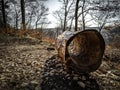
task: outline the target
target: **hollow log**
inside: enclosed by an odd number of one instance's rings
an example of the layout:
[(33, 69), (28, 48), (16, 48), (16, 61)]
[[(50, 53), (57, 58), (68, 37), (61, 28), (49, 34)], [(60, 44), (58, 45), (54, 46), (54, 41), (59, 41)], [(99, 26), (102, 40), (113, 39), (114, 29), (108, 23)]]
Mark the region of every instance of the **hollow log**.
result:
[(58, 55), (61, 59), (68, 69), (71, 69), (78, 73), (87, 73), (92, 72), (98, 69), (101, 64), (103, 54), (104, 54), (105, 47), (105, 43), (103, 38), (101, 34), (96, 30), (91, 29), (91, 30), (89, 29), (84, 31), (78, 32), (74, 32), (66, 31), (62, 33), (64, 34), (59, 35), (57, 38), (56, 46), (58, 51)]

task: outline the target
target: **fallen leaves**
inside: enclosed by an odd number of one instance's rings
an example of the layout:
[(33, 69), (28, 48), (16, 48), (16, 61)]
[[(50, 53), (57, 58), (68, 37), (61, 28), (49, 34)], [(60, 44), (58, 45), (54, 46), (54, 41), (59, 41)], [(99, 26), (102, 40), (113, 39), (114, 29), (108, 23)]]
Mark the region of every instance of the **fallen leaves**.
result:
[[(51, 45), (51, 44), (43, 42), (39, 42), (41, 41), (35, 39), (33, 40), (27, 39), (29, 38), (20, 37), (2, 36), (0, 34), (0, 90), (41, 90), (40, 84), (41, 82), (41, 78), (44, 66), (45, 61), (49, 58), (57, 53), (56, 50), (53, 50), (54, 46)], [(97, 81), (102, 90), (104, 89), (115, 90), (119, 88), (120, 88), (120, 64), (119, 66), (120, 51), (119, 49), (115, 49), (111, 50), (111, 47), (110, 49), (106, 49), (108, 50), (104, 53), (109, 57), (109, 60), (115, 61), (110, 63), (109, 64), (108, 59), (103, 61), (101, 67), (96, 71), (92, 73), (92, 75)], [(79, 82), (78, 84), (83, 87), (85, 87), (84, 83)], [(53, 75), (54, 72), (59, 72), (57, 71), (52, 70), (49, 75)], [(56, 67), (58, 68), (62, 67), (61, 64), (57, 64)], [(66, 74), (67, 73), (62, 70), (60, 72), (64, 74)], [(86, 78), (85, 77), (81, 77), (82, 80), (86, 80)], [(45, 75), (48, 76), (49, 73), (47, 71)], [(70, 78), (69, 76), (65, 76), (69, 79)], [(77, 75), (74, 78), (76, 81), (77, 77), (76, 79)], [(53, 62), (56, 63), (56, 62), (57, 61)]]
[[(53, 52), (55, 55), (56, 51), (55, 50), (49, 51), (48, 52), (47, 47), (48, 49), (50, 44), (42, 42), (40, 44), (39, 41), (29, 41), (28, 43), (26, 38), (26, 43), (24, 38), (23, 42), (25, 42), (25, 44), (22, 43), (22, 40), (22, 39), (17, 40), (14, 36), (13, 38), (4, 37), (4, 39), (8, 38), (7, 39), (7, 40), (0, 41), (4, 44), (0, 45), (0, 90), (28, 90), (28, 88), (33, 90), (40, 90), (40, 86), (39, 88), (41, 78), (41, 74), (43, 70), (45, 60), (49, 58), (53, 55)], [(9, 38), (11, 42), (7, 42), (8, 40)], [(17, 41), (14, 41), (15, 40)], [(30, 43), (31, 42), (33, 43)]]

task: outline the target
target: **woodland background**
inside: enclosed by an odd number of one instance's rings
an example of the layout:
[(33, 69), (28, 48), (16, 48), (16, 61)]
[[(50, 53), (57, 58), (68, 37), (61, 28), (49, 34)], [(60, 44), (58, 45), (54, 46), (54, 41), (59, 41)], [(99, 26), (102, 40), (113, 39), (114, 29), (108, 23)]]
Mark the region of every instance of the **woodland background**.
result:
[(57, 22), (55, 28), (47, 28), (48, 25), (52, 23), (46, 16), (50, 14), (49, 9), (45, 4), (49, 0), (0, 0), (0, 90), (41, 90), (40, 84), (42, 75), (41, 74), (43, 71), (45, 60), (58, 53), (55, 48), (55, 43), (56, 37), (66, 30), (73, 31), (81, 31), (89, 28), (98, 30), (102, 35), (105, 41), (106, 45), (105, 53), (103, 57), (103, 61), (101, 67), (96, 71), (91, 74), (97, 81), (100, 86), (101, 90), (119, 90), (120, 86), (120, 4), (119, 0), (58, 0), (59, 3), (61, 3), (61, 8), (53, 12), (52, 15), (56, 18)]

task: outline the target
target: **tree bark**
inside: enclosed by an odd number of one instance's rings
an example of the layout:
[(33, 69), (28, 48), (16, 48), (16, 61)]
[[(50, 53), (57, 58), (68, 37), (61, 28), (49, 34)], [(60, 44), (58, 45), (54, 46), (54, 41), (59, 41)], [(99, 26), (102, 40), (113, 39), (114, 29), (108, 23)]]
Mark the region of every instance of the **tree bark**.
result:
[(63, 33), (66, 29), (66, 21), (68, 12), (67, 11), (68, 0), (66, 0), (65, 3), (65, 10), (64, 14), (65, 13), (64, 18), (64, 22)]
[(6, 19), (5, 8), (4, 0), (0, 1), (2, 2), (2, 10), (3, 22), (3, 26), (4, 24), (3, 28), (6, 28), (7, 27), (6, 23)]
[(85, 30), (85, 16), (84, 18), (85, 14), (84, 16), (84, 10), (85, 0), (83, 0), (82, 13), (82, 30)]
[(35, 23), (36, 27), (35, 27), (37, 31), (37, 23), (36, 21), (36, 25)]
[(79, 0), (76, 1), (75, 14), (75, 31), (77, 31), (78, 25), (78, 10)]
[[(96, 30), (92, 29), (88, 29), (86, 30), (81, 32), (73, 33), (75, 32), (66, 31), (62, 34), (57, 37), (56, 46), (56, 47), (58, 51), (58, 57), (62, 59), (61, 60), (66, 66), (68, 70), (72, 70), (71, 69), (75, 71), (75, 72), (80, 74), (81, 73), (89, 73), (94, 71), (97, 70), (100, 65), (101, 65), (102, 57), (104, 53), (105, 47), (105, 43), (103, 38), (100, 33)], [(75, 44), (73, 44), (74, 40), (76, 40)]]
[(22, 29), (25, 30), (26, 30), (25, 17), (25, 4), (24, 0), (21, 0), (21, 9), (22, 21)]
[(15, 23), (15, 28), (18, 29), (18, 14), (16, 10), (16, 14)]

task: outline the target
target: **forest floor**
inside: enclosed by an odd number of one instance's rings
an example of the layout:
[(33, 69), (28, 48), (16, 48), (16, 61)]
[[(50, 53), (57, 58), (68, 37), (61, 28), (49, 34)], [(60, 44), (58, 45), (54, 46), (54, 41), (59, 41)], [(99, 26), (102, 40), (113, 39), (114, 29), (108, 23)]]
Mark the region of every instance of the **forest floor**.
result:
[[(55, 48), (54, 46), (50, 44), (45, 42), (40, 42), (42, 41), (33, 38), (27, 37), (18, 37), (6, 35), (0, 35), (0, 90), (41, 90), (41, 86), (40, 86), (42, 78), (42, 74), (44, 70), (44, 65), (46, 60), (57, 54), (57, 51), (53, 48)], [(104, 55), (101, 67), (96, 71), (90, 74), (92, 76), (95, 78), (99, 85), (101, 90), (119, 90), (120, 86), (120, 49), (116, 48), (108, 47), (105, 52), (105, 55)]]

